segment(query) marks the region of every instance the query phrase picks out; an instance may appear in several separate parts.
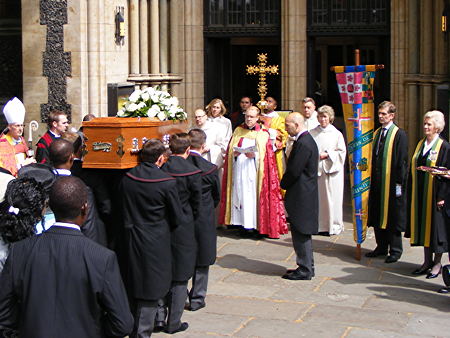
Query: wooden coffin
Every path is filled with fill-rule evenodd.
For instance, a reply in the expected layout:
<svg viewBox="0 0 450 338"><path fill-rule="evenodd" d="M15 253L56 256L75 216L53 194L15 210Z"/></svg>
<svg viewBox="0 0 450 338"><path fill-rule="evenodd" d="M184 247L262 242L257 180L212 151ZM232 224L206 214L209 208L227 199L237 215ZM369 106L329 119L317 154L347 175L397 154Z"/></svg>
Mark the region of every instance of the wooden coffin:
<svg viewBox="0 0 450 338"><path fill-rule="evenodd" d="M83 163L83 167L88 168L123 169L131 168L137 165L139 160L138 152L142 147L143 143L148 139L157 138L167 143L169 135L176 133L187 131L187 122L171 121L159 121L158 119L140 118L131 118L104 117L100 118L96 118L88 122L82 123L84 133L87 138L86 145L86 153Z"/></svg>

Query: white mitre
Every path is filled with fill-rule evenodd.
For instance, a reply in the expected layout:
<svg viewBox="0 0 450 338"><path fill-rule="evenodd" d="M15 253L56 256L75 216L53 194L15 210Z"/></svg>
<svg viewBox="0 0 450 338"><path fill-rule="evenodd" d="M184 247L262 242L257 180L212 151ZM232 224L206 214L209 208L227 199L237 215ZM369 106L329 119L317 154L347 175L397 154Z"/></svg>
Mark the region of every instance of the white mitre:
<svg viewBox="0 0 450 338"><path fill-rule="evenodd" d="M25 107L21 101L16 97L14 97L14 98L7 102L3 109L4 114L8 124L22 124L24 123L25 113Z"/></svg>

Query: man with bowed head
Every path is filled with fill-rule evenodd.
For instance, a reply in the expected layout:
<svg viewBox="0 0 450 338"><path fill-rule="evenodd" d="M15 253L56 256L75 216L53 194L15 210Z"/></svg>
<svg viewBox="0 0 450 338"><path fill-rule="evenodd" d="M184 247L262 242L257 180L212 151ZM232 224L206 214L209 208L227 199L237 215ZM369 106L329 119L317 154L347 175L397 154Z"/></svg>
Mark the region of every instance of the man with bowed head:
<svg viewBox="0 0 450 338"><path fill-rule="evenodd" d="M84 237L80 230L87 214L87 193L86 186L79 178L68 176L57 179L51 189L49 204L55 215L57 222L48 230L38 236L33 236L12 245L11 250L0 278L0 329L17 329L20 337L46 338L51 337L64 337L71 338L88 337L125 336L132 331L133 321L115 253Z"/></svg>
<svg viewBox="0 0 450 338"><path fill-rule="evenodd" d="M294 140L291 153L288 160L286 170L281 182L281 188L286 189L285 202L286 209L289 216L293 245L297 256L296 261L298 268L294 270L288 270L283 278L291 280L309 280L315 275L314 266L312 242L312 235L318 233L318 177L317 177L319 157L317 145L312 137L307 130L305 125L304 118L301 114L295 112L288 115L286 119L286 129L289 134Z"/></svg>

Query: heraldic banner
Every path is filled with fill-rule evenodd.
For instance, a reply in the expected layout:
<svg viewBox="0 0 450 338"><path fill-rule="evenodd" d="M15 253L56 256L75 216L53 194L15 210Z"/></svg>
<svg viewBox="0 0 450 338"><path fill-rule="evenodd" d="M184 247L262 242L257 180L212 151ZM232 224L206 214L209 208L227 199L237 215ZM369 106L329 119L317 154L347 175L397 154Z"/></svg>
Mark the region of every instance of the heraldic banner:
<svg viewBox="0 0 450 338"><path fill-rule="evenodd" d="M374 128L374 123L373 84L375 76L376 66L372 65L361 65L359 66L338 66L333 68L335 72L342 103L347 136L353 211L354 239L357 244L361 244L365 240L367 227L368 203L370 184L372 144Z"/></svg>

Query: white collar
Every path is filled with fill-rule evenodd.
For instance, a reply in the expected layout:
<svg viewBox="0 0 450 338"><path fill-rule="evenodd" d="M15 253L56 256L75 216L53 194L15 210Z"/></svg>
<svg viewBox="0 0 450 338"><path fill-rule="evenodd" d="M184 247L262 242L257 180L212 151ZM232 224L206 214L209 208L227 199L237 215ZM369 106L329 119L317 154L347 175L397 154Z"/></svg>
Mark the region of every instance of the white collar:
<svg viewBox="0 0 450 338"><path fill-rule="evenodd" d="M193 150L191 148L190 153L194 153L200 155L201 156L202 155L199 151Z"/></svg>
<svg viewBox="0 0 450 338"><path fill-rule="evenodd" d="M439 134L435 136L435 137L431 142L427 144L427 140L425 139L422 155L426 154L434 145L437 141L439 138Z"/></svg>
<svg viewBox="0 0 450 338"><path fill-rule="evenodd" d="M71 176L71 171L67 169L55 169L54 168L53 173L60 176Z"/></svg>
<svg viewBox="0 0 450 338"><path fill-rule="evenodd" d="M295 139L295 141L297 141L299 137L303 134L309 130L306 129L300 132L294 137Z"/></svg>
<svg viewBox="0 0 450 338"><path fill-rule="evenodd" d="M57 134L56 134L49 129L48 131L56 138L60 138L62 136Z"/></svg>
<svg viewBox="0 0 450 338"><path fill-rule="evenodd" d="M382 129L383 128L386 130L389 130L392 125L394 124L393 121L391 121L387 124L388 125L384 127L382 125Z"/></svg>
<svg viewBox="0 0 450 338"><path fill-rule="evenodd" d="M79 231L81 231L80 227L78 225L71 223L60 222L56 222L52 225L54 226L58 226L62 227L75 229Z"/></svg>
<svg viewBox="0 0 450 338"><path fill-rule="evenodd" d="M273 118L278 116L278 113L275 111L273 111L269 113L262 113L262 116L266 117Z"/></svg>

